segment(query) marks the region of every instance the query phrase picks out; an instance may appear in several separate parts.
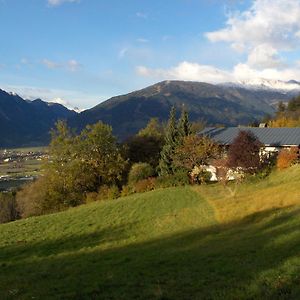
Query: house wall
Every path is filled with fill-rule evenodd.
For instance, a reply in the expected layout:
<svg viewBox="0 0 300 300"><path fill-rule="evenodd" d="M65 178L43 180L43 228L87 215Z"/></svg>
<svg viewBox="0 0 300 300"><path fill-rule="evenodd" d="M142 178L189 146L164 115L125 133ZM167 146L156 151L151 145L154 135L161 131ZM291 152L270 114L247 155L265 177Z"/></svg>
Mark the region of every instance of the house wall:
<svg viewBox="0 0 300 300"><path fill-rule="evenodd" d="M284 149L289 149L293 147L298 147L298 155L300 159L300 144L299 146L295 145L296 146L287 146L275 147L267 146L262 149L262 154L266 154L277 153Z"/></svg>

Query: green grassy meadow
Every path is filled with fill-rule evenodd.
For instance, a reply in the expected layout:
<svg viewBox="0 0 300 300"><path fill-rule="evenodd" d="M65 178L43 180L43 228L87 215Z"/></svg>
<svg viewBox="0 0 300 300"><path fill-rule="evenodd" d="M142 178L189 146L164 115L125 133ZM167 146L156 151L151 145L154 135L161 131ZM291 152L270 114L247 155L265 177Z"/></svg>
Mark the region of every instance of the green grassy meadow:
<svg viewBox="0 0 300 300"><path fill-rule="evenodd" d="M249 182L237 187L233 196L228 190L219 185L162 189L146 193L133 195L115 200L85 205L60 213L17 221L12 223L0 225L0 299L300 299L300 167L296 166L288 170L273 174L266 180Z"/></svg>

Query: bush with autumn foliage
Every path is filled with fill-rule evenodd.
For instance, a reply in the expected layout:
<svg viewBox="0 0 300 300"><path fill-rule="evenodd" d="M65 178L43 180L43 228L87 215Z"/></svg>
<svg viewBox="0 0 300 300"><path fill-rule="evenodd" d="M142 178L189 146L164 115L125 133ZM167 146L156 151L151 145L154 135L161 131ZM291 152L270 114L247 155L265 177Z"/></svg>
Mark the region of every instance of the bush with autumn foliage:
<svg viewBox="0 0 300 300"><path fill-rule="evenodd" d="M284 149L280 151L277 160L277 168L280 169L284 169L289 167L293 164L296 163L299 158L299 151L298 147L292 147L289 149Z"/></svg>
<svg viewBox="0 0 300 300"><path fill-rule="evenodd" d="M249 131L241 130L238 135L234 140L232 144L230 145L228 153L228 167L235 169L241 169L245 173L251 174L255 174L259 170L262 165L262 161L260 156L262 144L258 139L253 133Z"/></svg>
<svg viewBox="0 0 300 300"><path fill-rule="evenodd" d="M220 147L213 141L208 137L192 134L183 138L182 144L177 147L174 152L173 158L173 162L176 167L184 170L189 174L191 182L200 184L209 181L212 174L203 168L204 165L208 165L211 160L217 158L220 154Z"/></svg>

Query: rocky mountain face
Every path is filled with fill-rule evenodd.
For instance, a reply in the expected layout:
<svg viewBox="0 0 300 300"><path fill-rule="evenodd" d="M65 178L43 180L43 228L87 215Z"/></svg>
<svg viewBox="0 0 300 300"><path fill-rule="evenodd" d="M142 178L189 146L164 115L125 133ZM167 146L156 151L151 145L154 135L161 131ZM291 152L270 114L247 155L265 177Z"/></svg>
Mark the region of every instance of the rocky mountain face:
<svg viewBox="0 0 300 300"><path fill-rule="evenodd" d="M241 84L228 84L216 85L198 82L174 81L165 81L140 90L124 95L118 96L101 103L93 108L82 112L69 120L70 125L79 129L83 128L87 124L91 124L100 120L113 126L114 132L120 139L124 139L129 136L136 133L140 129L145 126L151 117L158 117L162 122L168 119L170 108L174 105L180 110L183 105L188 111L192 121L200 120L205 122L209 125L223 124L227 126L245 125L260 119L267 114L271 115L275 112L278 101L288 101L295 93L272 89L256 89L250 88Z"/></svg>
<svg viewBox="0 0 300 300"><path fill-rule="evenodd" d="M17 147L24 146L45 145L49 142L50 138L49 132L57 120L62 119L67 119L75 116L76 112L70 110L62 105L54 103L48 103L38 99L33 101L25 100L16 94L8 93L0 89L0 147Z"/></svg>

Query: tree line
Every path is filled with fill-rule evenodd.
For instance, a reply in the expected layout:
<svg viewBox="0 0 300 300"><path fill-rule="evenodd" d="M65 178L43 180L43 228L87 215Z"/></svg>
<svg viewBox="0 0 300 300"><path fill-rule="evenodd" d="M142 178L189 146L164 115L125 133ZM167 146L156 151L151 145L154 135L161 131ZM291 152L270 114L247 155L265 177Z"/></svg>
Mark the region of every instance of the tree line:
<svg viewBox="0 0 300 300"><path fill-rule="evenodd" d="M55 212L86 203L99 200L112 199L138 192L143 192L166 187L190 184L200 184L209 182L211 175L204 166L214 164L217 168L217 174L220 181L227 183L227 173L229 169L243 171L243 174L268 174L274 164L270 159L262 159L261 152L262 145L252 133L246 131L242 131L227 151L206 136L201 136L196 133L203 128L203 123L190 123L188 113L183 107L179 119L175 107L170 110L169 121L164 125L154 118L150 120L147 125L134 136L119 144L113 134L112 127L101 122L88 126L78 134L67 126L65 122L59 121L51 133L51 142L49 146L49 159L44 162L42 176L34 182L25 186L22 190L8 196L0 203L6 212L1 219L0 213L0 222L13 220L20 217L26 217ZM288 164L290 160L282 160Z"/></svg>
<svg viewBox="0 0 300 300"><path fill-rule="evenodd" d="M280 101L278 105L276 114L274 118L270 120L269 119L268 125L271 127L300 127L300 95L292 99L286 104L281 101Z"/></svg>

